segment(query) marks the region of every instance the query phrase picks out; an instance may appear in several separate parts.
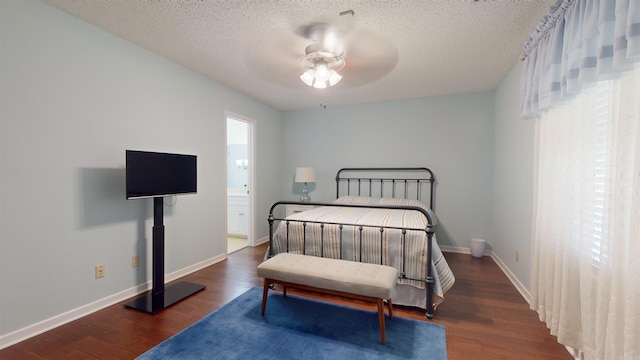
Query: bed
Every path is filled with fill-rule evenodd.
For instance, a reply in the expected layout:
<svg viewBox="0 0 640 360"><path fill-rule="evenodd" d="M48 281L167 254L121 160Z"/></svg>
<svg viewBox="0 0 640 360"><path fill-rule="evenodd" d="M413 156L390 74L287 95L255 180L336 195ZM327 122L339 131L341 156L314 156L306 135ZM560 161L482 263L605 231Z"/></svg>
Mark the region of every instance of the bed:
<svg viewBox="0 0 640 360"><path fill-rule="evenodd" d="M433 319L435 309L444 299L444 293L453 286L455 278L437 243L434 232L438 222L433 207L435 177L429 168L343 168L338 171L336 177L336 200L328 203L314 202L279 201L272 205L268 218L270 231L267 258L284 252L388 265L398 268L399 274L393 304L423 308L427 318ZM308 210L287 216L278 216L287 205L307 205Z"/></svg>

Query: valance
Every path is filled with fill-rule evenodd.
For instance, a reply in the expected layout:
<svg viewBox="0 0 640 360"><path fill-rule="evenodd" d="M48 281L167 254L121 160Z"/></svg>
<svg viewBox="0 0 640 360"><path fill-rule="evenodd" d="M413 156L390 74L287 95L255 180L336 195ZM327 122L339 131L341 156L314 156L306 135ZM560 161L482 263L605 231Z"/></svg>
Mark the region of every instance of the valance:
<svg viewBox="0 0 640 360"><path fill-rule="evenodd" d="M521 116L531 117L547 109L576 95L581 89L593 85L596 81L613 79L619 76L622 72L633 69L635 63L640 62L640 0L558 0L542 20L530 38L523 46L524 66L521 87Z"/></svg>

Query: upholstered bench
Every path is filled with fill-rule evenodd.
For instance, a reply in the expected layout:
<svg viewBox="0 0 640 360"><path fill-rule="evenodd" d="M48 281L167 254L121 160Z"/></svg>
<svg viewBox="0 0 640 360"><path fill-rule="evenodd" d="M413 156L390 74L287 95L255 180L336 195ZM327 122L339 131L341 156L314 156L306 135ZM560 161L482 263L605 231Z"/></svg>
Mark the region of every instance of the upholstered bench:
<svg viewBox="0 0 640 360"><path fill-rule="evenodd" d="M384 320L384 309L383 300L387 301L389 317L393 319L392 300L398 275L398 270L389 266L336 259L288 253L281 253L261 263L257 269L258 276L264 277L264 284L261 314L264 316L268 291L271 284L278 284L283 286L283 296L286 296L286 291L288 287L340 296L370 302L377 303L381 340L381 344L386 344Z"/></svg>

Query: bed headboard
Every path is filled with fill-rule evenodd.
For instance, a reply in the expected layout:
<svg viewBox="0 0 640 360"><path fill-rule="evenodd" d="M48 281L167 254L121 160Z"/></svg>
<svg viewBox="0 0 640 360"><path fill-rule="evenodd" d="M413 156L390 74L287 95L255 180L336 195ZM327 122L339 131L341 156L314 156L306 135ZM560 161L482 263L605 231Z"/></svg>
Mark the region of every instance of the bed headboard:
<svg viewBox="0 0 640 360"><path fill-rule="evenodd" d="M421 201L429 206L430 209L434 210L434 198L433 194L435 179L433 172L430 169L423 167L407 168L343 168L338 171L336 177L336 198L346 195L413 199Z"/></svg>

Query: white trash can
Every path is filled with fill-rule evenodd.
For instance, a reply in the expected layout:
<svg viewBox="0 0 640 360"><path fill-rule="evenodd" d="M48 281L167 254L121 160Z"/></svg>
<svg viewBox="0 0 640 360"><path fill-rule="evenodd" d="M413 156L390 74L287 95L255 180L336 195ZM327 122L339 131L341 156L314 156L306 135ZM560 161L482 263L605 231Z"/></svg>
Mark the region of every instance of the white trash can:
<svg viewBox="0 0 640 360"><path fill-rule="evenodd" d="M486 247L485 240L477 238L473 238L470 242L470 246L471 254L473 257L480 258L484 256L485 248Z"/></svg>

